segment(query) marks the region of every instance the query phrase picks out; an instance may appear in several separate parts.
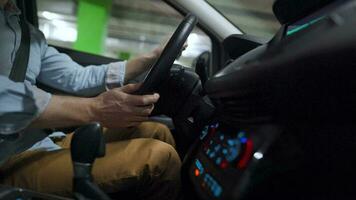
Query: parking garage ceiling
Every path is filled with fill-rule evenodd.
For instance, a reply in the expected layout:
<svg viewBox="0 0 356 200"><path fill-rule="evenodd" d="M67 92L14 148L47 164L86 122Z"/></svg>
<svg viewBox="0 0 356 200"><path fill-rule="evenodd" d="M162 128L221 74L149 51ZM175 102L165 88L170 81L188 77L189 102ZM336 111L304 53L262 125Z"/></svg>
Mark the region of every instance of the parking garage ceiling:
<svg viewBox="0 0 356 200"><path fill-rule="evenodd" d="M147 52L156 47L169 37L183 17L175 10L169 6L162 0L111 0L112 2L104 46L104 51L100 55L123 59ZM270 39L277 30L280 26L272 13L272 6L273 0L206 0L223 13L228 19L236 24L245 33ZM73 48L78 40L77 21L77 11L79 7L78 0L37 0L39 21L40 28L46 36L50 44L69 48ZM211 41L205 34L198 29L194 29L194 35L191 41L195 45L189 44L188 48L183 54L181 58L182 64L189 66L200 53L211 50ZM94 13L91 17L96 17Z"/></svg>
<svg viewBox="0 0 356 200"><path fill-rule="evenodd" d="M179 19L179 15L172 9L167 9L165 2L158 0L150 0L154 3L146 4L141 4L142 0L113 0L113 4L111 13L112 17L109 24L108 34L112 37L124 37L134 39L139 36L133 36L132 33L145 32L152 37L152 42L156 42L155 34L167 34L172 30ZM271 7L273 0L209 0L207 1L213 4L219 9L223 11L229 19L237 24L244 32L251 33L258 36L269 37L276 31L279 26L271 12ZM47 10L62 15L70 21L74 21L75 24L77 1L73 0L37 0L38 4L39 10ZM150 20L150 24L144 23Z"/></svg>

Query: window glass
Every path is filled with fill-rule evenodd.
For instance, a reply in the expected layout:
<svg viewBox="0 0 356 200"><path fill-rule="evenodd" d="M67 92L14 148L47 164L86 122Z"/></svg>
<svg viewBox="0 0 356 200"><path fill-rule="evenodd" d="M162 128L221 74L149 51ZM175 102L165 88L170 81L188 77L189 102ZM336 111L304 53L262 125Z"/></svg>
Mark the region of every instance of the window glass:
<svg viewBox="0 0 356 200"><path fill-rule="evenodd" d="M280 26L272 11L272 7L274 0L208 0L206 1L216 8L221 13L245 33L248 34L261 37L270 38L277 32Z"/></svg>
<svg viewBox="0 0 356 200"><path fill-rule="evenodd" d="M103 0L99 1L89 0L37 0L38 5L39 27L43 32L48 40L49 44L75 49L119 59L129 59L139 54L146 53L163 43L169 38L180 22L183 18L179 13L164 2L159 0ZM205 51L211 51L211 41L209 37L196 27L188 39L188 47L177 62L190 67L196 57Z"/></svg>

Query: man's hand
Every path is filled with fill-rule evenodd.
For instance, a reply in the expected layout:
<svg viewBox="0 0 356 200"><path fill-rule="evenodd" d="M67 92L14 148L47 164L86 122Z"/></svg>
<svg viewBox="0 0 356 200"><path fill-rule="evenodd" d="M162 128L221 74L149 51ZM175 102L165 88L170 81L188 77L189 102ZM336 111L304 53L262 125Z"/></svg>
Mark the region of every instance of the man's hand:
<svg viewBox="0 0 356 200"><path fill-rule="evenodd" d="M132 79L146 71L150 69L154 63L160 56L166 44L169 40L167 39L165 43L154 49L150 52L146 54L141 55L128 61L126 65L125 78L125 82L126 82ZM182 52L183 51L188 47L187 43L185 43L182 48ZM180 55L177 56L180 57Z"/></svg>
<svg viewBox="0 0 356 200"><path fill-rule="evenodd" d="M102 93L102 94L94 98L94 102L93 111L95 121L99 122L104 126L110 128L118 128L135 126L144 121L147 121L148 117L151 113L154 107L154 103L158 102L159 96L158 94L148 95L138 96L140 95L133 95L131 94L140 88L141 84L128 84L128 85Z"/></svg>
<svg viewBox="0 0 356 200"><path fill-rule="evenodd" d="M126 82L136 77L146 71L150 69L150 68L153 64L159 57L161 53L162 50L157 48L157 49L154 50L146 54L141 55L128 61L126 65L125 76L125 81L123 82Z"/></svg>

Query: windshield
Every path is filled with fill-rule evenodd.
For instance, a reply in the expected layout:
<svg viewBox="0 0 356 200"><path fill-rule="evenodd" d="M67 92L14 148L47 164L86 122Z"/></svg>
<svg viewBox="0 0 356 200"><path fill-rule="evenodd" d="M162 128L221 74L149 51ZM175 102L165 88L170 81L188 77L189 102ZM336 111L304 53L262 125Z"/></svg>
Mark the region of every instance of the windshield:
<svg viewBox="0 0 356 200"><path fill-rule="evenodd" d="M274 0L206 0L214 7L246 34L257 36L261 37L270 38L276 33L280 26L279 22L277 20L274 16L272 11L272 7Z"/></svg>

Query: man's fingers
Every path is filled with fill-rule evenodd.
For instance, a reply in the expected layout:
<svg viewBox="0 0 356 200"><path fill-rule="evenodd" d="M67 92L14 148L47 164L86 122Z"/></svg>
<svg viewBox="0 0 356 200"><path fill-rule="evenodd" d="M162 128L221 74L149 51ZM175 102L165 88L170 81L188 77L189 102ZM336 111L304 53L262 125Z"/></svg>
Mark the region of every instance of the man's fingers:
<svg viewBox="0 0 356 200"><path fill-rule="evenodd" d="M128 127L129 128L138 126L141 122L130 122L124 127Z"/></svg>
<svg viewBox="0 0 356 200"><path fill-rule="evenodd" d="M149 117L145 116L134 116L130 118L129 122L135 122L133 123L138 122L143 122L148 121Z"/></svg>
<svg viewBox="0 0 356 200"><path fill-rule="evenodd" d="M138 117L134 117L129 120L131 121L128 121L125 125L125 127L132 127L137 126L143 122L148 121L149 118L147 117L142 117L136 116Z"/></svg>
<svg viewBox="0 0 356 200"><path fill-rule="evenodd" d="M127 101L130 105L139 106L145 106L153 104L157 102L159 98L160 97L158 93L156 93L152 95L130 95L127 97Z"/></svg>
<svg viewBox="0 0 356 200"><path fill-rule="evenodd" d="M182 49L182 51L187 50L185 49L189 46L188 45L187 41L186 41L183 46Z"/></svg>
<svg viewBox="0 0 356 200"><path fill-rule="evenodd" d="M142 83L138 83L136 84L128 84L119 88L122 92L129 94L131 94L138 90L141 87Z"/></svg>
<svg viewBox="0 0 356 200"><path fill-rule="evenodd" d="M150 104L152 105L140 107L134 106L136 107L132 107L133 113L139 116L149 116L153 110L154 108L154 104Z"/></svg>

